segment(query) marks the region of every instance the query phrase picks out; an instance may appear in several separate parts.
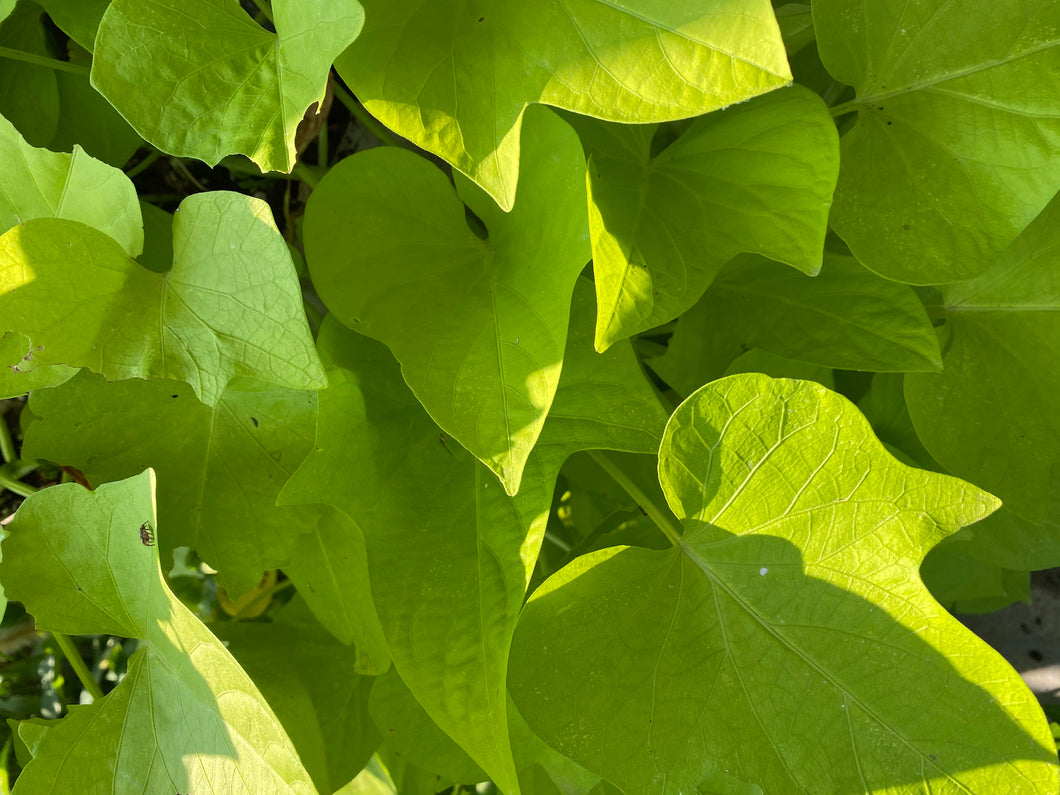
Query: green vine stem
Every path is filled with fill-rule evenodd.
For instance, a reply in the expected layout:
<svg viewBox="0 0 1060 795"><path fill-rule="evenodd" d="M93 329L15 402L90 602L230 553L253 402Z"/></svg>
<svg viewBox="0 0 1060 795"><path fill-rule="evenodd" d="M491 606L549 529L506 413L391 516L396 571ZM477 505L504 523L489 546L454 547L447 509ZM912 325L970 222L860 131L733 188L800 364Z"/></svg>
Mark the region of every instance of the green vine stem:
<svg viewBox="0 0 1060 795"><path fill-rule="evenodd" d="M7 490L24 497L29 497L38 490L34 487L0 473L0 491Z"/></svg>
<svg viewBox="0 0 1060 795"><path fill-rule="evenodd" d="M125 172L127 178L132 179L147 169L162 156L162 151L153 149L140 161Z"/></svg>
<svg viewBox="0 0 1060 795"><path fill-rule="evenodd" d="M89 670L69 636L55 632L51 633L63 654L73 669L85 690L96 700L102 699L104 695L98 683L93 679Z"/></svg>
<svg viewBox="0 0 1060 795"><path fill-rule="evenodd" d="M18 455L9 429L5 418L0 413L0 458L7 462L13 462L18 460Z"/></svg>
<svg viewBox="0 0 1060 795"><path fill-rule="evenodd" d="M393 146L400 145L394 134L370 114L366 110L342 85L333 80L332 85L334 95L352 114L356 118L384 144Z"/></svg>
<svg viewBox="0 0 1060 795"><path fill-rule="evenodd" d="M829 109L833 119L856 111L860 105L865 104L859 99L854 99L832 107Z"/></svg>
<svg viewBox="0 0 1060 795"><path fill-rule="evenodd" d="M0 45L0 57L23 62L52 69L58 71L64 71L88 78L90 71L84 66L6 47Z"/></svg>
<svg viewBox="0 0 1060 795"><path fill-rule="evenodd" d="M291 172L291 176L303 182L311 188L316 188L319 183L321 178L315 170L307 164L300 162L296 162Z"/></svg>
<svg viewBox="0 0 1060 795"><path fill-rule="evenodd" d="M664 511L657 506L653 502L621 468L602 451L589 451L589 455L627 494L635 499L640 507L659 528L675 548L682 547L681 532L674 525Z"/></svg>

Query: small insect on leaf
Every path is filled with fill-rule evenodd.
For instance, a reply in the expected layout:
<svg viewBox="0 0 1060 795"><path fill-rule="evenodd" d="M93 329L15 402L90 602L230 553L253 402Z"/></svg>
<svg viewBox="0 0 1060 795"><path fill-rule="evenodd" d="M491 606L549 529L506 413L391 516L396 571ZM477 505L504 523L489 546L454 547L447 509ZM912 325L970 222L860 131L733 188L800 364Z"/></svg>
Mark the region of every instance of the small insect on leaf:
<svg viewBox="0 0 1060 795"><path fill-rule="evenodd" d="M151 527L150 522L144 522L139 529L140 542L145 546L153 546L155 542L155 538L154 529Z"/></svg>

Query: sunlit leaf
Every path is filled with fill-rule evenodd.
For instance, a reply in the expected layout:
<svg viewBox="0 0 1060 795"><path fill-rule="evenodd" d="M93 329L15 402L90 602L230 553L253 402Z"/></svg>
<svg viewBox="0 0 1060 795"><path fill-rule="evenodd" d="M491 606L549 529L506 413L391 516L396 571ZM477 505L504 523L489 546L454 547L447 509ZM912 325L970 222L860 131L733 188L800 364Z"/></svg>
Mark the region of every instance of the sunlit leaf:
<svg viewBox="0 0 1060 795"><path fill-rule="evenodd" d="M1012 669L933 601L917 575L922 556L938 541L997 508L997 499L955 478L909 468L888 455L851 403L816 384L737 374L696 391L671 417L660 451L660 483L685 532L669 551L615 547L578 559L537 589L520 620L512 651L509 687L527 723L552 746L631 793L687 793L709 777L726 777L769 792L1054 792L1058 784L1055 747L1036 700Z"/></svg>
<svg viewBox="0 0 1060 795"><path fill-rule="evenodd" d="M314 192L308 206L305 227L307 263L322 300L343 324L383 341L400 361L404 378L438 425L498 474L509 493L515 493L559 384L573 285L589 258L582 149L573 131L550 112L540 108L528 117L527 163L514 211L503 214L489 197L462 176L456 193L442 172L427 161L399 148L380 148L354 155L333 169ZM468 227L463 200L482 221L488 234L483 240Z"/></svg>
<svg viewBox="0 0 1060 795"><path fill-rule="evenodd" d="M317 342L329 370L330 387L320 395L317 448L287 486L281 501L333 504L350 515L365 534L373 595L396 670L428 714L507 792L518 792L508 733L505 680L508 645L540 545L560 464L576 449L609 448L643 451L654 449L665 416L626 343L601 356L592 351L592 287L584 282L577 291L566 359L574 363L559 388L552 413L529 464L520 494L510 498L493 475L438 429L405 386L394 361L383 347L326 319Z"/></svg>
<svg viewBox="0 0 1060 795"><path fill-rule="evenodd" d="M117 108L142 137L162 150L178 156L195 157L213 165L229 154L244 153L265 170L291 171L296 162L294 131L310 105L323 101L328 71L334 58L357 36L365 15L357 0L273 0L276 34L261 28L232 0L112 0L101 20L95 42L91 77L93 85Z"/></svg>
<svg viewBox="0 0 1060 795"><path fill-rule="evenodd" d="M662 151L654 152L661 131L655 126L632 127L581 119L576 125L589 154L590 224L599 312L596 335L596 349L602 350L615 341L668 322L690 308L699 299L723 265L739 252L756 252L814 275L820 268L829 207L838 169L838 140L833 122L820 98L802 87L791 87L700 118Z"/></svg>
<svg viewBox="0 0 1060 795"><path fill-rule="evenodd" d="M300 534L317 533L330 519L315 508L276 508L275 502L280 489L311 449L316 415L316 393L244 383L226 391L214 408L200 403L186 384L160 380L109 383L85 372L63 386L32 395L34 421L25 434L24 455L32 460L40 458L80 469L92 485L123 479L152 466L159 474L158 500L160 514L165 517L166 531L158 542L167 562L176 546L190 546L219 573L219 580L236 598L253 588L265 571L287 565L302 542Z"/></svg>
<svg viewBox="0 0 1060 795"><path fill-rule="evenodd" d="M166 378L187 381L207 404L216 404L230 379L245 375L296 389L319 389L325 383L301 306L301 295L287 246L273 223L268 206L260 200L226 191L191 195L182 204L174 220L174 264L166 274L155 274L136 264L113 238L76 221L41 217L8 230L0 239L0 322L29 337L42 363L86 367L112 380L135 378Z"/></svg>
<svg viewBox="0 0 1060 795"><path fill-rule="evenodd" d="M786 84L790 79L783 44L769 3L764 0L719 0L708 5L688 0L662 4L643 0L569 0L560 4L536 0L514 3L463 3L452 0L418 3L411 0L366 0L365 31L335 64L339 72L372 114L418 145L440 156L485 189L507 211L513 206L520 169L521 120L528 104L541 103L620 123L647 123L694 116L739 102Z"/></svg>
<svg viewBox="0 0 1060 795"><path fill-rule="evenodd" d="M1060 179L1060 3L1016 0L999 4L984 0L928 0L912 3L877 2L873 0L819 0L812 5L820 57L835 78L856 88L857 97L843 109L858 113L855 125L841 140L842 163L831 222L859 260L883 276L914 284L955 282L981 273L1052 198Z"/></svg>
<svg viewBox="0 0 1060 795"><path fill-rule="evenodd" d="M156 516L153 496L154 476L149 472L90 492L75 484L59 485L36 494L21 507L9 529L0 576L9 594L23 603L42 629L66 633L106 633L142 639L141 648L131 658L127 675L110 694L88 706L73 707L68 716L49 725L34 744L32 761L22 770L17 786L25 792L137 792L316 793L292 744L256 687L218 640L170 592L163 578L155 548L141 544L140 525L147 521L164 533L164 517Z"/></svg>
<svg viewBox="0 0 1060 795"><path fill-rule="evenodd" d="M0 162L4 162L4 170L0 177L0 233L36 218L59 218L77 221L92 227L114 239L129 257L135 258L141 254L144 240L143 223L134 186L122 172L97 160L78 147L70 154L62 154L30 146L10 122L0 116Z"/></svg>
<svg viewBox="0 0 1060 795"><path fill-rule="evenodd" d="M995 492L1012 512L1031 522L1054 521L1053 537L1060 539L1056 509L1060 504L1060 356L1060 201L1058 197L981 277L942 289L944 369L940 374L907 374L904 390L915 429L929 452L946 468Z"/></svg>

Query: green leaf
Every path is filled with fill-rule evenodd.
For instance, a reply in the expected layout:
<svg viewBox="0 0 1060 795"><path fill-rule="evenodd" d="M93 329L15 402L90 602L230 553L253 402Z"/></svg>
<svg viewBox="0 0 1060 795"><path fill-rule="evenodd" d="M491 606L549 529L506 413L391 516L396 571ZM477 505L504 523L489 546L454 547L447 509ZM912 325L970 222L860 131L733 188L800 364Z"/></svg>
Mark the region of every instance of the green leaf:
<svg viewBox="0 0 1060 795"><path fill-rule="evenodd" d="M835 79L854 86L858 97L842 109L857 112L857 123L841 140L842 163L831 222L859 260L883 276L914 284L957 282L980 273L1050 201L1060 181L1060 49L1060 3L1016 0L998 5L988 0L933 1L893 5L863 0L822 0L812 5L821 58Z"/></svg>
<svg viewBox="0 0 1060 795"><path fill-rule="evenodd" d="M793 55L815 41L815 36L810 5L801 3L788 3L774 7L786 50L789 56Z"/></svg>
<svg viewBox="0 0 1060 795"><path fill-rule="evenodd" d="M260 690L276 713L320 792L331 793L354 778L368 762L382 739L368 712L369 696L374 678L357 675L358 651L354 647L341 645L313 620L303 602L294 600L276 614L274 623L229 622L217 623L212 628Z"/></svg>
<svg viewBox="0 0 1060 795"><path fill-rule="evenodd" d="M0 399L21 396L31 391L59 385L66 382L80 371L76 368L68 367L64 365L42 365L37 362L36 351L27 337L16 332L9 332L0 337Z"/></svg>
<svg viewBox="0 0 1060 795"><path fill-rule="evenodd" d="M583 281L576 292L566 359L570 364L537 447L528 464L524 487L515 498L507 495L493 476L438 428L407 389L392 358L382 346L345 329L334 319L326 318L317 341L329 370L330 387L321 394L316 448L286 487L281 502L330 503L350 515L365 534L374 598L395 668L426 711L506 792L519 792L508 737L505 679L508 645L542 539L559 465L576 449L611 448L645 452L655 448L666 416L626 343L601 356L592 350L592 287Z"/></svg>
<svg viewBox="0 0 1060 795"><path fill-rule="evenodd" d="M782 357L761 349L753 348L735 359L727 369L725 375L744 373L761 373L774 378L784 378L812 380L834 390L834 372L829 368Z"/></svg>
<svg viewBox="0 0 1060 795"><path fill-rule="evenodd" d="M335 795L400 795L388 771L377 756L373 756L368 765L359 773L357 777L335 793Z"/></svg>
<svg viewBox="0 0 1060 795"><path fill-rule="evenodd" d="M167 589L155 549L142 544L139 529L143 521L158 525L154 507L154 474L149 472L90 492L75 484L62 484L33 495L20 508L5 540L0 576L11 597L23 602L40 629L68 633L104 633L142 639L142 646L130 659L127 675L110 694L88 706L72 707L68 716L49 725L33 749L33 759L20 774L18 787L25 792L202 791L241 793L315 792L292 744L258 690L220 642Z"/></svg>
<svg viewBox="0 0 1060 795"><path fill-rule="evenodd" d="M384 737L391 752L414 761L423 768L437 774L444 780L459 783L472 784L487 780L486 774L463 750L434 723L393 668L384 675L377 678L372 687L369 702L370 714Z"/></svg>
<svg viewBox="0 0 1060 795"><path fill-rule="evenodd" d="M23 455L30 460L41 458L82 470L91 485L122 479L152 466L159 474L158 505L165 524L158 544L167 561L176 546L190 546L219 573L219 580L234 596L251 590L265 571L287 565L301 543L302 533L325 532L330 520L321 509L275 508L278 491L311 449L316 412L316 393L243 383L227 390L214 408L201 404L186 385L178 382L137 380L109 383L94 375L84 373L60 387L32 394L33 423L26 431Z"/></svg>
<svg viewBox="0 0 1060 795"><path fill-rule="evenodd" d="M174 263L171 271L157 275L136 264L113 238L78 222L43 217L13 228L0 237L0 314L9 330L20 331L31 339L43 363L87 367L110 379L167 378L187 381L206 404L216 404L230 379L243 375L298 389L320 389L325 383L302 308L300 291L286 244L273 223L268 205L260 200L225 191L192 195L183 202L174 220Z"/></svg>
<svg viewBox="0 0 1060 795"><path fill-rule="evenodd" d="M590 224L599 313L596 334L596 349L675 319L698 300L725 263L740 252L756 252L814 275L820 269L829 208L839 166L836 127L819 97L803 87L791 87L697 119L678 139L657 154L652 149L659 128L623 126L585 120L575 124L591 157L589 168Z"/></svg>
<svg viewBox="0 0 1060 795"><path fill-rule="evenodd" d="M296 161L295 130L309 106L323 101L328 72L334 58L358 36L365 15L357 0L274 0L275 35L258 26L234 1L218 0L113 0L102 17L95 43L91 82L146 140L169 154L197 158L212 166L229 154L244 153L264 171L291 171Z"/></svg>
<svg viewBox="0 0 1060 795"><path fill-rule="evenodd" d="M30 146L10 122L0 115L0 159L5 165L0 187L0 233L35 218L60 218L78 221L94 228L114 239L129 257L138 257L142 251L144 240L143 223L134 186L121 171L97 160L76 146L71 154L62 154Z"/></svg>
<svg viewBox="0 0 1060 795"><path fill-rule="evenodd" d="M689 391L718 376L738 354L749 348L760 348L783 357L831 368L874 371L939 370L941 360L936 336L924 307L912 289L877 277L850 257L826 252L821 273L812 279L787 267L755 255L738 256L723 270L700 303L679 320L666 355L651 365L679 391Z"/></svg>
<svg viewBox="0 0 1060 795"><path fill-rule="evenodd" d="M342 643L355 643L360 653L357 670L358 674L377 675L386 671L390 664L390 656L371 594L370 579L364 536L359 527L345 514L329 506L317 506L319 518L312 529L299 535L284 570L316 617Z"/></svg>
<svg viewBox="0 0 1060 795"><path fill-rule="evenodd" d="M8 17L14 9L14 8L18 0L0 0L0 21L2 21Z"/></svg>
<svg viewBox="0 0 1060 795"><path fill-rule="evenodd" d="M41 4L58 27L85 50L92 51L100 21L111 0L40 0Z"/></svg>
<svg viewBox="0 0 1060 795"><path fill-rule="evenodd" d="M540 433L559 382L573 285L589 257L582 150L574 132L553 114L541 108L527 118L526 168L514 211L503 214L489 197L464 178L458 178L456 194L444 174L424 159L398 148L377 148L350 157L330 171L309 199L305 224L307 261L314 283L327 306L344 324L387 343L400 363L406 381L437 424L495 472L510 494L517 492L527 460ZM462 199L489 230L484 241L469 228Z"/></svg>
<svg viewBox="0 0 1060 795"><path fill-rule="evenodd" d="M11 121L33 146L44 146L55 136L59 119L59 98L55 72L29 63L0 58L0 114ZM38 56L53 57L46 43L42 9L33 2L22 0L0 25L0 46Z"/></svg>
<svg viewBox="0 0 1060 795"><path fill-rule="evenodd" d="M905 392L912 421L927 450L947 469L997 493L1012 512L1032 523L1055 517L1055 509L1060 503L1060 336L1060 201L1058 197L982 276L968 282L943 288L944 332L944 370L937 374L911 374L906 377Z"/></svg>
<svg viewBox="0 0 1060 795"><path fill-rule="evenodd" d="M936 600L952 613L991 613L1016 602L1030 603L1030 572L1008 569L970 554L968 541L961 538L962 532L931 550L925 558L920 570L922 578Z"/></svg>
<svg viewBox="0 0 1060 795"><path fill-rule="evenodd" d="M660 452L660 483L686 530L678 545L667 551L614 547L578 559L534 592L520 620L512 650L508 684L525 720L552 746L631 793L685 793L718 773L770 793L869 792L1055 792L1058 782L1055 748L1037 701L1010 667L935 603L920 581L917 570L926 551L943 538L997 508L997 499L954 478L909 468L889 456L851 403L817 384L738 374L706 386L678 408L669 421Z"/></svg>
<svg viewBox="0 0 1060 795"><path fill-rule="evenodd" d="M443 158L486 190L507 211L513 206L520 169L521 120L528 104L541 103L616 122L647 123L695 116L739 102L789 83L790 74L773 11L766 0L722 0L707 7L691 0L676 2L572 0L559 4L537 0L515 3L412 2L408 0L367 0L365 32L335 63L339 72L372 114L417 145Z"/></svg>
<svg viewBox="0 0 1060 795"><path fill-rule="evenodd" d="M75 74L65 71L57 71L56 76L60 106L59 126L55 136L47 146L54 151L69 151L77 144L93 156L115 167L123 167L144 142L125 120L91 85L87 75ZM70 62L89 67L92 55L72 42L68 42Z"/></svg>

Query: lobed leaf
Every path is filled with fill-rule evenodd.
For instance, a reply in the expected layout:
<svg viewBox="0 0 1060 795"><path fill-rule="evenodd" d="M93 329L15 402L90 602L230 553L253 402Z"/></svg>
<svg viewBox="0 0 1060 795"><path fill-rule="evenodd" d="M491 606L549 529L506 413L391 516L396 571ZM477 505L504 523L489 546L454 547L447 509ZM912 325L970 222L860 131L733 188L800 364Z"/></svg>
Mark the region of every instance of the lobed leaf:
<svg viewBox="0 0 1060 795"><path fill-rule="evenodd" d="M518 496L508 496L493 475L442 433L409 392L386 349L326 318L318 340L332 385L320 395L317 447L286 487L281 501L332 504L349 514L365 534L375 602L396 670L434 722L460 745L505 792L519 792L508 732L505 680L509 642L542 539L559 466L574 450L600 447L644 451L654 448L666 414L640 372L629 345L618 346L603 357L592 352L592 287L583 283L575 293L574 318L566 356L572 365L561 385Z"/></svg>
<svg viewBox="0 0 1060 795"><path fill-rule="evenodd" d="M200 403L185 384L159 380L109 383L87 372L59 387L31 395L34 420L25 433L24 456L30 460L45 459L81 470L91 485L120 480L151 466L159 473L158 501L168 529L158 543L166 559L178 545L192 547L218 571L219 581L235 596L255 587L265 571L288 565L302 541L302 534L315 534L335 519L316 509L277 508L275 503L281 487L311 450L316 413L316 393L243 383L227 390L213 408Z"/></svg>
<svg viewBox="0 0 1060 795"><path fill-rule="evenodd" d="M841 138L841 167L831 223L859 260L882 276L913 284L951 283L977 275L1045 207L1060 183L1060 45L1060 4L1019 0L998 5L985 0L933 0L915 3L877 2L873 0L823 0L812 5L820 56L835 79L854 86L858 96L843 109L857 112L857 123Z"/></svg>
<svg viewBox="0 0 1060 795"><path fill-rule="evenodd" d="M923 555L941 539L996 509L997 499L957 479L907 467L888 455L860 414L845 399L815 384L739 374L703 387L677 409L670 420L660 449L659 482L686 531L670 551L614 547L579 558L534 592L520 620L512 650L508 685L529 726L557 749L631 793L690 792L703 782L766 792L1054 792L1058 784L1055 747L1037 702L1012 669L934 602L918 578Z"/></svg>
<svg viewBox="0 0 1060 795"><path fill-rule="evenodd" d="M731 105L788 83L790 76L780 34L769 3L764 0L719 0L708 6L689 0L663 4L638 0L585 0L463 3L452 0L419 3L408 0L367 0L364 34L336 61L336 68L371 113L417 145L441 157L479 185L506 211L513 207L519 177L522 115L529 104L541 103L620 123L649 123L694 116Z"/></svg>
<svg viewBox="0 0 1060 795"><path fill-rule="evenodd" d="M295 130L309 106L323 101L328 72L334 59L358 36L365 15L357 0L277 0L272 4L276 34L263 29L232 0L112 0L102 17L96 37L91 82L148 142L173 155L197 158L212 166L229 154L244 153L264 171L291 171L296 163Z"/></svg>
<svg viewBox="0 0 1060 795"><path fill-rule="evenodd" d="M310 615L304 602L294 599L278 611L271 611L274 619L271 623L247 622L219 622L211 627L265 696L284 726L319 792L332 793L353 779L368 762L383 738L368 712L368 699L374 678L359 675L359 649L335 641Z"/></svg>
<svg viewBox="0 0 1060 795"><path fill-rule="evenodd" d="M820 269L829 208L839 166L836 128L819 96L796 85L699 118L661 152L652 151L660 134L666 131L653 126L631 127L586 120L574 122L591 157L589 168L590 225L599 312L595 346L602 351L615 341L669 322L690 308L702 295L723 265L739 252L755 252L786 263L812 275Z"/></svg>
<svg viewBox="0 0 1060 795"><path fill-rule="evenodd" d="M978 278L942 289L942 308L945 314L943 372L936 374L907 374L904 391L915 430L930 454L956 475L972 478L998 494L1013 513L1031 523L1051 522L1054 553L1060 532L1055 523L1060 500L1060 371L1055 364L1060 358L1060 198L1055 198L1027 230Z"/></svg>
<svg viewBox="0 0 1060 795"><path fill-rule="evenodd" d="M153 274L134 262L114 239L79 222L45 217L11 228L0 239L0 316L9 329L28 335L42 363L86 367L112 380L135 378L167 378L187 381L205 403L216 404L231 378L247 376L298 389L318 389L325 384L302 309L300 292L287 246L273 223L268 206L260 200L226 191L191 195L182 204L174 220L174 265L166 274Z"/></svg>
<svg viewBox="0 0 1060 795"><path fill-rule="evenodd" d="M435 421L499 476L509 494L517 492L526 462L540 434L559 381L573 284L589 258L582 151L574 132L551 113L540 108L528 118L527 165L515 209L507 215L469 181L459 178L456 193L439 169L404 149L376 148L348 158L326 175L308 203L305 226L307 263L320 296L340 321L387 344L401 364L405 380ZM489 233L484 241L469 228L461 198L474 211Z"/></svg>
<svg viewBox="0 0 1060 795"><path fill-rule="evenodd" d="M62 154L30 146L10 122L0 115L0 160L6 165L0 180L0 234L36 218L60 218L81 222L113 238L130 258L138 257L143 249L144 238L143 223L135 188L130 180L119 170L97 160L75 145L72 154Z"/></svg>
<svg viewBox="0 0 1060 795"><path fill-rule="evenodd" d="M877 277L848 256L827 252L821 272L814 279L759 256L745 255L733 259L699 302L679 319L664 355L651 361L651 367L681 394L689 395L698 387L725 374L739 355L754 347L782 357L822 367L883 372L925 371L938 370L941 363L937 338L922 303L912 289Z"/></svg>
<svg viewBox="0 0 1060 795"><path fill-rule="evenodd" d="M28 338L16 332L8 332L0 337L0 399L22 396L31 391L59 385L69 380L80 371L76 368L68 367L64 365L39 365L36 359L37 350L31 344Z"/></svg>
<svg viewBox="0 0 1060 795"><path fill-rule="evenodd" d="M68 717L36 727L31 760L20 773L18 787L26 792L215 791L230 793L316 793L295 750L265 699L224 647L167 588L155 549L142 543L139 528L144 521L166 533L154 510L154 474L149 471L128 480L102 486L92 493L75 484L61 484L34 495L19 508L5 543L0 575L10 596L24 603L40 629L68 633L106 633L141 639L143 645L130 659L127 675L111 693L88 706L72 707Z"/></svg>

